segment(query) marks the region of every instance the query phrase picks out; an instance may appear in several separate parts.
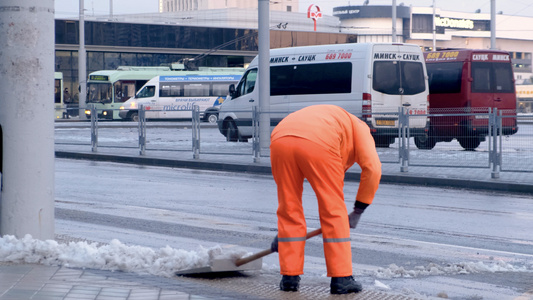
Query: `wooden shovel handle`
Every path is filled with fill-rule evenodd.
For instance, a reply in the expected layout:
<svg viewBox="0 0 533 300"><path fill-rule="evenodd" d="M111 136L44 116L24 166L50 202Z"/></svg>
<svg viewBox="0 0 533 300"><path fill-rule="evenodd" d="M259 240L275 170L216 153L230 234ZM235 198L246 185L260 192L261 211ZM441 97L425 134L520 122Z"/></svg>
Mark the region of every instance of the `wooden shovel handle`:
<svg viewBox="0 0 533 300"><path fill-rule="evenodd" d="M238 267L245 264L265 256L272 253L273 251L269 248L247 257L242 258L238 259L235 261L235 265ZM322 232L321 228L308 232L305 239L309 239L316 236L321 234Z"/></svg>

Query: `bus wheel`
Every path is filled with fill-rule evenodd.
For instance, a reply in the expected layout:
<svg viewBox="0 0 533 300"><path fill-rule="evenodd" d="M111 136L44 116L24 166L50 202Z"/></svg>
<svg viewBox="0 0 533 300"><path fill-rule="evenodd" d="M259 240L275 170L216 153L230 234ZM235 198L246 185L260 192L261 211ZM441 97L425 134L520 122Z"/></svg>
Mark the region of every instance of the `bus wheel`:
<svg viewBox="0 0 533 300"><path fill-rule="evenodd" d="M208 114L207 117L208 122L212 124L213 124L217 123L218 117L218 115L216 114Z"/></svg>
<svg viewBox="0 0 533 300"><path fill-rule="evenodd" d="M134 122L139 122L139 117L137 112L132 112L131 114L130 112L129 119Z"/></svg>
<svg viewBox="0 0 533 300"><path fill-rule="evenodd" d="M436 143L435 139L426 135L422 135L424 136L418 136L414 137L414 142L417 148L419 149L426 150L430 150L434 148L436 144Z"/></svg>
<svg viewBox="0 0 533 300"><path fill-rule="evenodd" d="M227 121L226 132L226 140L230 142L237 142L239 139L239 134L238 129L234 121L229 121L228 123Z"/></svg>
<svg viewBox="0 0 533 300"><path fill-rule="evenodd" d="M234 121L230 121L226 122L226 140L232 142L248 142L247 138L242 137Z"/></svg>
<svg viewBox="0 0 533 300"><path fill-rule="evenodd" d="M481 143L481 139L478 137L463 137L461 138L457 138L457 139L460 144L465 150L472 151L476 149L480 144Z"/></svg>

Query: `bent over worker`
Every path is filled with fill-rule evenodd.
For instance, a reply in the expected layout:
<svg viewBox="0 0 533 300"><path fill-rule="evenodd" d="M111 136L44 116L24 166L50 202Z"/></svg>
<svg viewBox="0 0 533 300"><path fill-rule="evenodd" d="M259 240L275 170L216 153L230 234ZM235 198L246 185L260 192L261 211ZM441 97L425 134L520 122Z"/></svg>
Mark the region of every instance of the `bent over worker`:
<svg viewBox="0 0 533 300"><path fill-rule="evenodd" d="M327 276L331 278L330 293L335 294L344 294L362 291L362 285L353 279L350 237L350 228L355 228L362 213L373 200L381 178L381 164L368 126L362 121L342 108L332 105L317 105L304 108L288 115L274 129L271 136L271 164L273 177L277 185L278 201L278 234L272 243L272 251L279 251L280 272L283 276L279 288L284 291L297 291L304 266L304 252L307 229L302 203L303 183L306 178L316 194L322 231L327 272ZM349 215L344 200L343 186L345 173L356 162L362 169L360 182L353 210Z"/></svg>

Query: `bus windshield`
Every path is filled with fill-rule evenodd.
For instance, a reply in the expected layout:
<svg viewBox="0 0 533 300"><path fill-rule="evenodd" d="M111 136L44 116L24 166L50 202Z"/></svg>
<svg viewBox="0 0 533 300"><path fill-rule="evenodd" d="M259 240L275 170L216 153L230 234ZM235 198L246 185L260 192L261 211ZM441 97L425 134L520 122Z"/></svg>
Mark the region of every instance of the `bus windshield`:
<svg viewBox="0 0 533 300"><path fill-rule="evenodd" d="M111 103L112 101L111 84L109 83L89 83L88 85L87 98L87 103Z"/></svg>

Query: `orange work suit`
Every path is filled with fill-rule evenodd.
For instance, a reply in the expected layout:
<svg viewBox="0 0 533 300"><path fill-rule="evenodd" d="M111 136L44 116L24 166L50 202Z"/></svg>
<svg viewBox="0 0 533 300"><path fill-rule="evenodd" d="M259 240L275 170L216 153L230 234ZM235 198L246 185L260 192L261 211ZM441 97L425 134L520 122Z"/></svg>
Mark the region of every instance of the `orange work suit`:
<svg viewBox="0 0 533 300"><path fill-rule="evenodd" d="M343 277L353 275L348 214L344 200L344 174L354 163L358 163L362 170L356 201L371 204L378 187L381 176L381 166L369 128L364 122L338 106L330 105L314 105L290 114L277 125L271 136L271 163L273 176L277 185L278 201L278 249L281 275L303 275L305 240L307 229L302 203L303 183L306 178L317 196L320 219L322 230L328 277Z"/></svg>

